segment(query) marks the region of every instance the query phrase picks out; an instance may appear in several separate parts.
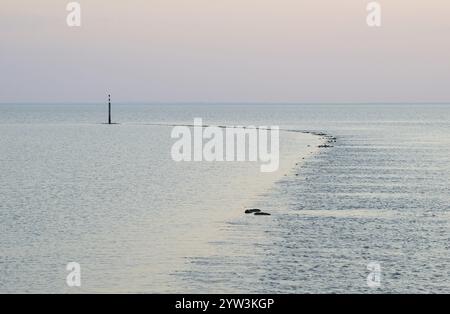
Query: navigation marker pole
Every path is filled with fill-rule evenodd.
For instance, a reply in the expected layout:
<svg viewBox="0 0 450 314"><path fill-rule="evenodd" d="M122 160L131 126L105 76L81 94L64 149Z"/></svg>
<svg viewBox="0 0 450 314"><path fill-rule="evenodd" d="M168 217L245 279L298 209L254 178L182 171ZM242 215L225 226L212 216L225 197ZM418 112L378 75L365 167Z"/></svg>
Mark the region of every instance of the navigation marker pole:
<svg viewBox="0 0 450 314"><path fill-rule="evenodd" d="M111 119L111 96L112 95L108 94L108 114L109 112L108 119L108 124L112 125L110 124L112 124Z"/></svg>

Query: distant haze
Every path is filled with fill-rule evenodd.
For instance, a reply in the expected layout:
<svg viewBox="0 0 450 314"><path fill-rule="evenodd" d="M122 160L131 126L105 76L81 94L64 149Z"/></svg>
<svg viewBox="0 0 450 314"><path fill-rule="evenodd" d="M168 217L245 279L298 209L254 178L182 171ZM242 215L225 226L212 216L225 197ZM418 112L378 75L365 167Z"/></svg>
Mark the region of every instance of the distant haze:
<svg viewBox="0 0 450 314"><path fill-rule="evenodd" d="M104 101L107 92L112 93L114 101L205 102L450 102L450 2L446 0L380 0L383 11L381 28L369 28L366 23L366 0L130 0L126 1L80 0L82 11L82 28L69 28L66 24L66 5L71 1L55 0L2 0L0 12L0 102L77 102Z"/></svg>

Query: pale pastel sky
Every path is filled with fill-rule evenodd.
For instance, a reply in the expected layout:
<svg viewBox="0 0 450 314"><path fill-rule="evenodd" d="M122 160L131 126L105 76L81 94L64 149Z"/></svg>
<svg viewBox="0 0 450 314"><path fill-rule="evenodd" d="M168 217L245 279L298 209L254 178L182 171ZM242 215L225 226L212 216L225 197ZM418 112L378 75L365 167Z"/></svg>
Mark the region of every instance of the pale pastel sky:
<svg viewBox="0 0 450 314"><path fill-rule="evenodd" d="M2 0L0 6L0 102L81 102L104 101L106 92L110 91L116 101L206 102L450 102L450 0L380 0L383 11L381 28L369 28L366 23L366 0L130 0L124 1L102 0L80 0L82 11L82 28L69 28L66 24L66 5L71 1L59 0Z"/></svg>

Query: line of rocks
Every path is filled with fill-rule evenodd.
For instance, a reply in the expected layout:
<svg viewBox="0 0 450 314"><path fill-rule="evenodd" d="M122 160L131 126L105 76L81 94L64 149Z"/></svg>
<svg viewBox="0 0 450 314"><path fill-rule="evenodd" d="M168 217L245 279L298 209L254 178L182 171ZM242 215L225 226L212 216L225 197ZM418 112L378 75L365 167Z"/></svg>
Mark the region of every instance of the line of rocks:
<svg viewBox="0 0 450 314"><path fill-rule="evenodd" d="M306 131L300 131L303 133L311 134L322 137L324 139L326 139L326 143L318 146L318 148L330 148L335 147L331 144L336 143L337 139L337 138L331 135L322 132ZM254 208L256 209L246 209L245 212L246 215L252 214L256 216L271 216L271 214L266 212L263 212L259 209ZM301 159L305 159L304 157ZM310 145L307 146L310 147ZM295 175L298 176L298 174Z"/></svg>
<svg viewBox="0 0 450 314"><path fill-rule="evenodd" d="M326 143L318 146L318 148L330 148L334 147L333 144L336 143L337 139L337 138L331 135L325 134L327 133L317 132L310 132L310 134L311 134L323 137L325 140L326 138Z"/></svg>

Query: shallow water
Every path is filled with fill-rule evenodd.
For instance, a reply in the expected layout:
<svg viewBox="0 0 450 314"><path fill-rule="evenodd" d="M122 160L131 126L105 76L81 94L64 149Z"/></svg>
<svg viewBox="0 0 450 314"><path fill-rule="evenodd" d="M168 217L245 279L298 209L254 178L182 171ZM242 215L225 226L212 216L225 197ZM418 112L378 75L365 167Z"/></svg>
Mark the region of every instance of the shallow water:
<svg viewBox="0 0 450 314"><path fill-rule="evenodd" d="M138 105L114 105L114 119L123 124L109 127L99 124L104 118L104 105L0 105L0 223L0 292L358 292L450 292L449 190L450 182L450 105ZM257 165L245 163L174 163L170 157L170 127L148 125L153 123L170 124L192 124L194 117L202 117L205 124L228 125L278 125L286 129L326 132L339 138L334 146L309 154L308 143L317 146L319 140L312 135L286 132L282 134L283 172L267 177L260 175ZM77 260L82 266L82 288L74 291L65 286L65 264ZM378 261L382 267L381 288L373 289L366 287L367 263ZM242 214L245 206L262 208L272 213L271 217L257 217ZM299 157L308 154L304 161Z"/></svg>

